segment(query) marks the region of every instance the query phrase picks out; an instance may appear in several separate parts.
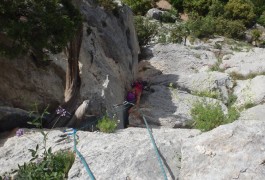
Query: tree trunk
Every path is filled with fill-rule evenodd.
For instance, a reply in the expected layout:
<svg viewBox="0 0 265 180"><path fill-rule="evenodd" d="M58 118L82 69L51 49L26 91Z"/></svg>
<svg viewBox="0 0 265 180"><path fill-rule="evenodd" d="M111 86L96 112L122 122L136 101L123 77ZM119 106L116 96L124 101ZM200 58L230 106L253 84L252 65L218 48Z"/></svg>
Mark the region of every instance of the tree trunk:
<svg viewBox="0 0 265 180"><path fill-rule="evenodd" d="M68 62L66 76L65 98L64 102L61 106L61 107L71 114L66 113L66 116L61 116L55 112L52 116L51 120L48 124L49 129L50 128L57 127L62 127L67 125L72 117L74 113L77 108L77 104L79 96L81 81L79 73L79 66L78 66L80 50L82 41L83 29L83 28L82 24L81 24L75 35L69 44L67 48L68 56Z"/></svg>

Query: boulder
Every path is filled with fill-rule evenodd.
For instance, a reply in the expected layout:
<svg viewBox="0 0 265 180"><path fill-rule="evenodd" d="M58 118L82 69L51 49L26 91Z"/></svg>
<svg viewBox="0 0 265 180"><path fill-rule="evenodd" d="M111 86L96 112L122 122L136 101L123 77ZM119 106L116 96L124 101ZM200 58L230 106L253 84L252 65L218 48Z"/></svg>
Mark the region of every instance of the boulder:
<svg viewBox="0 0 265 180"><path fill-rule="evenodd" d="M117 131L116 133L110 134L95 132L88 132L78 131L77 134L79 137L77 147L84 157L96 179L164 179L154 150L150 139L147 130L142 128L128 128L126 129ZM181 151L181 146L184 141L201 133L197 130L171 129L161 128L163 129L151 129L161 156L168 179L178 179L180 169ZM18 164L22 165L24 162L28 162L31 158L31 153L26 149L31 148L35 149L36 142L41 145L43 137L38 130L29 130L25 129L25 135L18 137L15 136L5 140L5 143L0 146L0 175L18 168ZM48 133L47 147L52 147L53 151L63 150L68 149L73 150L73 140L69 139L58 143L54 142L61 138L58 136L63 134L61 130L53 130ZM75 161L69 172L68 179L89 179L89 176L77 155Z"/></svg>
<svg viewBox="0 0 265 180"><path fill-rule="evenodd" d="M183 145L181 151L182 153L180 179L185 180L209 180L232 179L238 179L242 180L253 179L265 179L264 167L265 157L265 121L254 121L239 121L229 124L220 126L213 130L202 134L186 141Z"/></svg>
<svg viewBox="0 0 265 180"><path fill-rule="evenodd" d="M264 75L262 76L256 76L255 78L246 80L238 80L236 84L238 85L234 88L234 93L237 97L236 106L243 106L247 104L250 104L257 105L264 102L265 100L265 77Z"/></svg>
<svg viewBox="0 0 265 180"><path fill-rule="evenodd" d="M220 66L221 68L225 68L226 69L225 72L230 74L230 73L234 72L246 76L252 73L260 73L265 72L265 66L264 57L265 49L259 48L252 48L252 49L246 52L233 52L233 54L231 55L224 56L223 59L222 63Z"/></svg>
<svg viewBox="0 0 265 180"><path fill-rule="evenodd" d="M148 10L146 14L146 17L151 19L160 20L161 20L161 17L163 13L164 12L156 8L151 8L153 9Z"/></svg>
<svg viewBox="0 0 265 180"><path fill-rule="evenodd" d="M30 121L30 120L34 118L34 115L30 116L29 112L26 111L18 108L14 108L2 106L0 106L0 125L1 123L0 129L0 133L6 131L8 131L14 128L14 123L16 123L16 127L29 127L29 124L26 123Z"/></svg>
<svg viewBox="0 0 265 180"><path fill-rule="evenodd" d="M242 112L241 113L239 119L242 120L258 120L263 121L265 120L264 116L265 112L265 104L260 104L262 105L258 105L248 109Z"/></svg>

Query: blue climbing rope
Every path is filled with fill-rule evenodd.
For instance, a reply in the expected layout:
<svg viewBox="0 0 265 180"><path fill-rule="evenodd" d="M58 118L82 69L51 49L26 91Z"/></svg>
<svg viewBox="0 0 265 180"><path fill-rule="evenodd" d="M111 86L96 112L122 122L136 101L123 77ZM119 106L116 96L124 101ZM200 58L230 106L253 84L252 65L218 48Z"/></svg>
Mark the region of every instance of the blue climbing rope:
<svg viewBox="0 0 265 180"><path fill-rule="evenodd" d="M160 167L164 177L164 180L168 180L163 164L162 160L157 147L153 136L150 129L145 117L144 116L142 112L141 113L141 114L143 118L148 132L152 143L157 157ZM119 107L121 105L125 105L129 104L134 105L136 104L129 102L126 101L121 104L115 105L115 107Z"/></svg>
<svg viewBox="0 0 265 180"><path fill-rule="evenodd" d="M77 142L76 144L76 134L77 130L72 128L68 130L63 131L65 132L69 132L69 130L72 131L70 130L74 131L66 134L71 135L73 135L74 139L74 150L79 157L87 172L91 180L95 180L95 178L86 161L82 154L79 152L76 146Z"/></svg>
<svg viewBox="0 0 265 180"><path fill-rule="evenodd" d="M168 179L164 168L163 163L161 158L157 147L153 136L151 132L148 124L143 114L142 115L143 118L148 132L152 143L156 153L159 164L164 177L164 180L167 180Z"/></svg>

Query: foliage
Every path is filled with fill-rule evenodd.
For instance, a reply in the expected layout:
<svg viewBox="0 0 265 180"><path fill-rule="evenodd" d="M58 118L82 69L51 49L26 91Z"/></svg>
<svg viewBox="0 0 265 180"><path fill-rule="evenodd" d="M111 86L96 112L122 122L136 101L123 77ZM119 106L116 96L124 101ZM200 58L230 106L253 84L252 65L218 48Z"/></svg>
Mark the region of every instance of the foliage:
<svg viewBox="0 0 265 180"><path fill-rule="evenodd" d="M251 32L252 38L256 45L257 45L258 42L260 37L261 37L262 33L261 31L257 29L253 29Z"/></svg>
<svg viewBox="0 0 265 180"><path fill-rule="evenodd" d="M196 102L191 110L191 115L195 122L195 128L199 129L203 131L208 131L222 124L225 118L225 116L223 112L220 104L215 103L215 104L207 102Z"/></svg>
<svg viewBox="0 0 265 180"><path fill-rule="evenodd" d="M254 24L256 16L254 12L254 6L252 2L248 0L230 0L225 6L225 17L232 20L241 20L246 26L250 26Z"/></svg>
<svg viewBox="0 0 265 180"><path fill-rule="evenodd" d="M17 0L11 1L1 1L0 6L0 36L6 36L7 41L0 41L0 55L13 55L15 56L21 53L25 53L29 51L33 52L33 54L43 60L45 50L51 51L53 53L61 52L68 42L73 36L82 21L80 12L72 5L70 0L29 0L25 1Z"/></svg>
<svg viewBox="0 0 265 180"><path fill-rule="evenodd" d="M130 7L135 15L142 15L142 16L146 14L148 10L152 8L152 4L154 3L154 0L122 0L123 2L124 3Z"/></svg>
<svg viewBox="0 0 265 180"><path fill-rule="evenodd" d="M180 12L183 12L184 11L183 2L185 0L172 0L168 1L170 2L172 6Z"/></svg>
<svg viewBox="0 0 265 180"><path fill-rule="evenodd" d="M175 23L175 22L177 19L179 15L178 14L177 9L176 11L173 7L170 11L166 11L162 13L161 17L161 21L167 23Z"/></svg>
<svg viewBox="0 0 265 180"><path fill-rule="evenodd" d="M211 4L211 0L184 0L183 4L184 8L187 12L192 12L196 13L201 16L206 16L209 12L209 8Z"/></svg>
<svg viewBox="0 0 265 180"><path fill-rule="evenodd" d="M29 115L30 117L34 115L34 119L32 121L28 122L27 123L34 126L38 128L42 128L43 122L42 122L46 115L51 114L48 111L49 105L44 109L42 113L40 113L39 109L37 104L34 104L34 110L31 111Z"/></svg>
<svg viewBox="0 0 265 180"><path fill-rule="evenodd" d="M224 13L224 3L220 2L222 1L216 0L212 0L212 3L209 7L209 11L208 15L215 17L218 17L223 15Z"/></svg>
<svg viewBox="0 0 265 180"><path fill-rule="evenodd" d="M210 90L206 91L200 91L192 92L192 94L198 96L203 97L207 97L217 99L221 98L220 97L220 93L217 91L211 91L213 90L209 91Z"/></svg>
<svg viewBox="0 0 265 180"><path fill-rule="evenodd" d="M240 115L239 111L234 107L229 107L228 109L228 113L225 119L223 124L230 123L238 119Z"/></svg>
<svg viewBox="0 0 265 180"><path fill-rule="evenodd" d="M204 101L199 101L195 103L194 103L192 108L191 111L191 115L194 121L195 121L194 126L194 127L203 131L208 131L220 125L233 122L234 121L239 117L239 113L237 109L234 107L228 107L228 113L229 114L225 115L220 104L216 103L212 103Z"/></svg>
<svg viewBox="0 0 265 180"><path fill-rule="evenodd" d="M99 5L101 6L107 11L111 12L117 9L118 8L118 4L113 0L97 0Z"/></svg>
<svg viewBox="0 0 265 180"><path fill-rule="evenodd" d="M111 119L106 115L100 120L99 121L97 125L97 128L102 132L109 133L113 133L115 130L117 126L117 124L115 120Z"/></svg>
<svg viewBox="0 0 265 180"><path fill-rule="evenodd" d="M263 11L262 15L261 15L257 21L257 22L263 26L265 26L265 11Z"/></svg>
<svg viewBox="0 0 265 180"><path fill-rule="evenodd" d="M187 26L189 29L192 35L199 38L207 37L211 37L215 32L215 20L214 18L210 16L205 16L207 17L199 17L195 19L191 19L187 22Z"/></svg>
<svg viewBox="0 0 265 180"><path fill-rule="evenodd" d="M63 179L67 178L68 171L69 171L74 161L75 157L74 153L65 151L67 152L60 151L55 154L53 154L50 150L47 155L45 155L42 161L38 163L35 163L31 162L27 164L25 162L23 166L19 166L19 168L17 176L18 179L38 179L42 180L53 179L59 179L63 180Z"/></svg>
<svg viewBox="0 0 265 180"><path fill-rule="evenodd" d="M137 33L138 39L139 44L140 46L147 45L150 41L157 33L157 25L148 21L149 20L142 18L144 17L139 16L135 16L134 18L135 28Z"/></svg>
<svg viewBox="0 0 265 180"><path fill-rule="evenodd" d="M241 21L237 20L231 20L225 19L221 17L220 17L215 20L215 26L216 32L217 34L225 36L229 38L242 39L244 37L244 33L246 29L244 25Z"/></svg>

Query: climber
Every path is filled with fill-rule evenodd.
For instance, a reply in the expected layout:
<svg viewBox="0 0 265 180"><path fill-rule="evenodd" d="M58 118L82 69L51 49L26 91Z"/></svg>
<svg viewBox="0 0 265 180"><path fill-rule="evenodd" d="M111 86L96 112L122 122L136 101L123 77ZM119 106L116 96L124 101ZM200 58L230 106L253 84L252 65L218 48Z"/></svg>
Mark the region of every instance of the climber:
<svg viewBox="0 0 265 180"><path fill-rule="evenodd" d="M139 109L140 100L142 93L143 89L148 90L149 88L146 81L143 81L139 79L136 81L131 85L132 89L128 91L126 98L126 102L127 101L132 104L127 104L125 108L125 114L124 118L125 118L124 122L124 126L125 128L128 127L129 121L129 114L133 112L137 112L138 114L137 110ZM132 105L133 103L135 105Z"/></svg>

